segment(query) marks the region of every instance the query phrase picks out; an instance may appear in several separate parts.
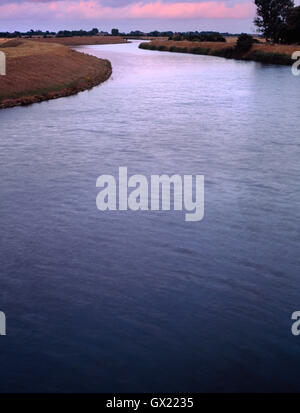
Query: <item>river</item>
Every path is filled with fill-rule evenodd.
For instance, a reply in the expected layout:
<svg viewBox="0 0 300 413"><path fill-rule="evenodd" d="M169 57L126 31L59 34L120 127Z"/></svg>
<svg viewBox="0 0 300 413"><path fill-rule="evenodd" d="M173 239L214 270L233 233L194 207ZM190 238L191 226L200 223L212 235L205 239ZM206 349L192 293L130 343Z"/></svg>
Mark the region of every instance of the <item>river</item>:
<svg viewBox="0 0 300 413"><path fill-rule="evenodd" d="M298 391L300 375L300 338L291 334L291 313L300 309L299 246L300 191L299 176L300 79L292 75L290 68L210 57L142 50L134 42L130 44L79 47L80 51L109 59L114 67L111 79L98 87L71 97L0 111L0 221L1 225L0 272L0 308L7 316L7 336L0 337L0 391L74 392L177 391ZM200 174L205 176L205 218L200 222L185 222L183 213L176 211L99 211L96 207L96 178L102 174L117 175L119 166L127 166L129 174Z"/></svg>

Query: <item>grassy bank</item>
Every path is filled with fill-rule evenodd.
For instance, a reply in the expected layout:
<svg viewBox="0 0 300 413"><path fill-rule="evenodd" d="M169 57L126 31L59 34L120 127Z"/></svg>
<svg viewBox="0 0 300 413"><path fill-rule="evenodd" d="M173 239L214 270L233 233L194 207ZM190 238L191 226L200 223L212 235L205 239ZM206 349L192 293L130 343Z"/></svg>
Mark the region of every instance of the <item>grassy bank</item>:
<svg viewBox="0 0 300 413"><path fill-rule="evenodd" d="M53 44L46 42L38 42L27 40L17 39L0 43L0 50L6 54L6 76L0 76L0 108L4 108L21 105L25 105L46 100L72 95L80 91L86 90L103 82L110 77L112 70L110 62L106 60L101 59L72 50L68 47L58 44Z"/></svg>
<svg viewBox="0 0 300 413"><path fill-rule="evenodd" d="M122 37L118 36L75 36L71 37L40 38L34 39L27 39L33 42L46 43L52 43L59 44L67 46L71 46L92 45L114 44L125 43L126 41Z"/></svg>
<svg viewBox="0 0 300 413"><path fill-rule="evenodd" d="M300 50L300 46L294 45L276 45L264 43L252 45L251 49L243 53L235 48L235 43L207 42L175 41L153 41L148 43L141 43L139 47L143 49L173 52L215 56L233 59L249 60L254 61L271 64L290 65L294 62L291 58L292 53L296 50Z"/></svg>

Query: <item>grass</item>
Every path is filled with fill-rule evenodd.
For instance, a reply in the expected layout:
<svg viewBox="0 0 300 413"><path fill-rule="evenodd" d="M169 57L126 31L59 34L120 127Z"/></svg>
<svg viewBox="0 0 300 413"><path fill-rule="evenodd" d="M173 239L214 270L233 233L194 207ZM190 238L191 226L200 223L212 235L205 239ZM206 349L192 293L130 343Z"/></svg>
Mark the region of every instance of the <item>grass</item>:
<svg viewBox="0 0 300 413"><path fill-rule="evenodd" d="M52 38L43 38L27 39L32 42L58 44L69 46L93 45L112 44L125 43L125 41L122 37L118 36L76 36L72 37Z"/></svg>
<svg viewBox="0 0 300 413"><path fill-rule="evenodd" d="M190 48L190 52L193 54L205 55L209 55L210 53L210 48L195 47L191 49Z"/></svg>
<svg viewBox="0 0 300 413"><path fill-rule="evenodd" d="M141 43L140 48L144 49L174 52L181 53L188 53L202 55L209 55L233 59L251 60L263 63L283 65L291 65L293 61L292 61L291 56L293 52L300 49L300 45L285 45L269 44L262 41L260 44L253 44L250 50L245 51L237 50L236 47L236 38L235 43L231 37L230 42L225 43L215 42L201 42L201 46L195 46L195 42L185 41L159 41L155 40L148 43Z"/></svg>
<svg viewBox="0 0 300 413"><path fill-rule="evenodd" d="M21 105L58 97L63 96L67 96L92 87L106 80L111 74L111 64L107 60L99 59L95 57L74 51L68 47L57 44L50 44L27 41L22 40L20 43L5 42L0 44L0 50L4 51L7 57L7 76L0 76L0 108L17 105Z"/></svg>
<svg viewBox="0 0 300 413"><path fill-rule="evenodd" d="M253 60L259 62L269 64L288 65L292 65L293 61L289 55L281 53L264 52L264 51L255 50L248 55L249 60Z"/></svg>

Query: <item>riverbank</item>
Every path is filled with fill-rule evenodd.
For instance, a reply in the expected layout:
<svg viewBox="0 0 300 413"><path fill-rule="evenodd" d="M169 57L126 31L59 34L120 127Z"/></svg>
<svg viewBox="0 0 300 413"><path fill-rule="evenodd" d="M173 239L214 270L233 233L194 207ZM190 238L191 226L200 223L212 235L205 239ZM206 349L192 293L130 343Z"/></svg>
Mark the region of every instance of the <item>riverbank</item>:
<svg viewBox="0 0 300 413"><path fill-rule="evenodd" d="M294 45L282 45L262 43L263 44L253 44L250 50L246 52L238 51L235 47L235 43L209 42L174 41L153 41L146 43L141 43L139 47L143 49L163 51L182 53L187 53L203 55L208 55L234 59L255 61L264 63L284 65L290 65L294 62L291 58L292 53L297 50L300 50L300 46Z"/></svg>
<svg viewBox="0 0 300 413"><path fill-rule="evenodd" d="M120 36L74 36L72 37L64 37L42 38L33 38L28 40L35 42L44 43L52 43L75 47L77 46L90 45L118 44L124 43L128 42Z"/></svg>
<svg viewBox="0 0 300 413"><path fill-rule="evenodd" d="M100 84L109 78L112 72L110 61L101 59L75 51L66 46L60 44L48 42L40 42L18 39L2 42L0 45L0 51L4 52L6 56L6 76L0 76L0 108L19 106L72 95Z"/></svg>

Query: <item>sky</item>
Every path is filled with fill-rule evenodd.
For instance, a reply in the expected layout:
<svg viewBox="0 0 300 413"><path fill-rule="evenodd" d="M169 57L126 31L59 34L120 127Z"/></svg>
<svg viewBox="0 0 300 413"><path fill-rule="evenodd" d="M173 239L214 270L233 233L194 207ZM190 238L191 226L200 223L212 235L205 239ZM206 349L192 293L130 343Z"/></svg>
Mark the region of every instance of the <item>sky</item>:
<svg viewBox="0 0 300 413"><path fill-rule="evenodd" d="M90 29L96 27L100 30L109 31L114 27L127 32L133 30L149 31L156 30L189 31L214 30L224 32L238 33L242 32L255 33L253 22L255 11L254 0L0 0L0 31L26 31L32 29L50 30L73 29ZM296 4L300 4L300 0L296 0Z"/></svg>

